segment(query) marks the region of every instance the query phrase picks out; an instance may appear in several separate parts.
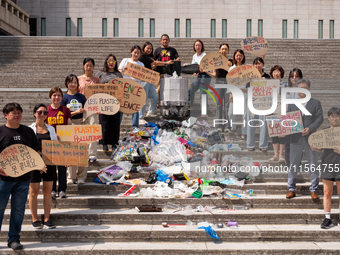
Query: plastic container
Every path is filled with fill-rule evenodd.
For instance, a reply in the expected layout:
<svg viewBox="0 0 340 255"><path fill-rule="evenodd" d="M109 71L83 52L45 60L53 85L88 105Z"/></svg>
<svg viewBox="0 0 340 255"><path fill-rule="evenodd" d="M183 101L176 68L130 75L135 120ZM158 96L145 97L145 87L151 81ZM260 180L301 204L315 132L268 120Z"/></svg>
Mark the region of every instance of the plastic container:
<svg viewBox="0 0 340 255"><path fill-rule="evenodd" d="M237 206L233 205L233 209L236 210L248 210L248 207L244 206Z"/></svg>

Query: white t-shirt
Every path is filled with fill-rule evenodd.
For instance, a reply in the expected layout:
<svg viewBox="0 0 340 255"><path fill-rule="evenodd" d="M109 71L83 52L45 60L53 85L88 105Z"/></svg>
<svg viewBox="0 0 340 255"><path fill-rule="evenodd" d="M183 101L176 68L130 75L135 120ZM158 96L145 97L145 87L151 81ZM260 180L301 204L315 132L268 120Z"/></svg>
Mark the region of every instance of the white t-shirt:
<svg viewBox="0 0 340 255"><path fill-rule="evenodd" d="M200 64L200 63L202 59L206 54L205 52L202 52L200 56L197 56L197 53L194 54L192 60L192 64Z"/></svg>
<svg viewBox="0 0 340 255"><path fill-rule="evenodd" d="M130 59L132 58L124 58L121 62L118 68L119 70L123 70L124 66L125 68L128 62L144 67L144 64L143 63L139 61L135 62ZM138 79L131 77L125 74L123 74L123 78L126 78L131 79L139 83L140 85L142 82L142 81Z"/></svg>

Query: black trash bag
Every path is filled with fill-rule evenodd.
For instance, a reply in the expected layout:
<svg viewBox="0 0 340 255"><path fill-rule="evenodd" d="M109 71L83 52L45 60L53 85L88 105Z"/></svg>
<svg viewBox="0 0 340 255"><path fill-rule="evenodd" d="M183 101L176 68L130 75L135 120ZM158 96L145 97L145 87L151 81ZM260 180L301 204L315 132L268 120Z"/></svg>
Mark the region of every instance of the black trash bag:
<svg viewBox="0 0 340 255"><path fill-rule="evenodd" d="M243 172L239 171L241 172L237 172L235 175L235 176L238 180L239 181L240 181L247 178L247 173Z"/></svg>
<svg viewBox="0 0 340 255"><path fill-rule="evenodd" d="M182 66L181 69L181 73L190 74L199 73L199 65L197 64L188 64L190 65Z"/></svg>
<svg viewBox="0 0 340 255"><path fill-rule="evenodd" d="M150 172L148 179L146 181L147 184L153 184L157 182L157 174L154 172Z"/></svg>

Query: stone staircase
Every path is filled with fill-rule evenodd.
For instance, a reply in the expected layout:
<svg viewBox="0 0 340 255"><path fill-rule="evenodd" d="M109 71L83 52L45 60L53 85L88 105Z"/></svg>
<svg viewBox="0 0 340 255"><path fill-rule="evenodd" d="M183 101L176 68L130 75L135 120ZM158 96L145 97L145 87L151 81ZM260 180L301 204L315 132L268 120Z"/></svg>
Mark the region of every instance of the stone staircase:
<svg viewBox="0 0 340 255"><path fill-rule="evenodd" d="M131 186L95 184L94 180L97 170L113 163L99 144L98 151L98 161L88 166L88 177L84 185L69 185L67 191L68 198L53 200L51 218L58 228L50 230L36 230L31 227L31 218L28 203L21 235L21 241L26 249L21 254L200 254L338 254L340 230L337 226L328 230L319 229L324 218L322 182L319 186L320 201L312 201L309 191L309 174L304 172L298 173L297 197L289 200L285 198L286 191L287 172L262 172L253 183L245 184L242 188L231 184L230 188L246 190L265 190L267 195L247 197L236 200L231 200L209 197L198 199L175 199L132 197L117 197ZM33 123L32 109L37 102L49 104L48 91L53 86L63 87L64 79L69 73L82 74L82 59L90 55L96 62L95 72L99 70L107 54L113 52L119 60L130 56L129 49L134 44L142 44L144 40L136 39L96 38L0 37L0 106L16 101L24 107L23 124ZM312 77L312 97L320 100L324 110L325 119L330 107L338 105L339 94L337 80L340 40L279 40L269 39L270 48L265 58L267 73L273 64L281 64L287 72L294 67L300 67L307 78ZM137 212L134 207L144 205L165 206L169 202L183 206L190 205L194 207L199 205L217 207L210 212L199 212L189 215L184 215L169 209L162 212L146 213ZM221 228L213 227L221 240L214 242L205 231L185 226L188 220L196 223L206 221L214 224L223 223L229 220L238 222L239 229ZM230 153L238 157L253 157L254 161L265 162L274 155L270 141L268 152L260 152L257 148L252 152L247 152L245 141L239 141L239 127L234 137L244 150ZM193 39L171 39L171 45L177 49L183 62L191 62ZM0 237L0 254L16 254L7 247L7 239L10 210L7 208ZM240 46L240 39L203 39L207 52L215 51L221 42L229 42L232 51ZM339 201L335 186L332 201L332 215L333 223L339 223L338 205ZM131 129L131 115L124 115L121 131L121 139L126 134L122 131ZM208 114L204 119L211 123L215 115L213 100L208 98L209 105ZM200 116L199 94L197 93L193 112L193 116ZM43 215L43 197L38 195L38 215ZM130 174L131 178L147 177L148 173ZM233 210L233 206L244 205L250 210ZM159 44L159 39L150 39L156 48ZM169 228L161 227L162 221L171 224ZM246 54L247 63L251 63L253 56ZM151 185L137 186L136 192ZM275 162L268 165L280 167L280 163ZM326 118L322 127L329 126ZM156 121L160 118L151 118L147 121ZM216 157L221 157L223 153L216 153ZM304 156L302 164L307 163ZM5 123L3 117L0 122Z"/></svg>

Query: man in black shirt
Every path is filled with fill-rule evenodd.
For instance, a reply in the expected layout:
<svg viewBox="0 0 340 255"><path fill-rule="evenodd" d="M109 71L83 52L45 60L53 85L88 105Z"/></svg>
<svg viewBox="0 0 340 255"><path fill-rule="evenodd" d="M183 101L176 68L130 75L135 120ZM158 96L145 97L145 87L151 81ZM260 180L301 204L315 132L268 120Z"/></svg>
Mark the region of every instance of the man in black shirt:
<svg viewBox="0 0 340 255"><path fill-rule="evenodd" d="M11 212L8 237L8 246L14 250L20 250L24 248L20 243L20 233L25 211L25 206L27 199L28 192L31 175L31 171L19 177L8 177L0 166L0 231L1 228L5 210L10 196L11 196ZM16 103L10 103L5 105L3 109L4 117L8 120L6 124L0 127L0 153L9 146L15 144L23 144L37 151L41 151L41 147L32 129L26 126L20 124L22 117L22 109L20 105Z"/></svg>
<svg viewBox="0 0 340 255"><path fill-rule="evenodd" d="M170 39L168 35L167 34L163 34L160 41L162 45L162 46L157 48L154 53L154 60L164 62L166 62L170 60L180 61L180 58L175 48L169 47ZM166 74L164 73L173 74L166 71L170 68L168 68L168 65L163 65L165 66L158 66L156 70L158 72L161 74Z"/></svg>

